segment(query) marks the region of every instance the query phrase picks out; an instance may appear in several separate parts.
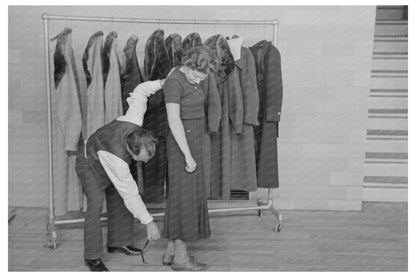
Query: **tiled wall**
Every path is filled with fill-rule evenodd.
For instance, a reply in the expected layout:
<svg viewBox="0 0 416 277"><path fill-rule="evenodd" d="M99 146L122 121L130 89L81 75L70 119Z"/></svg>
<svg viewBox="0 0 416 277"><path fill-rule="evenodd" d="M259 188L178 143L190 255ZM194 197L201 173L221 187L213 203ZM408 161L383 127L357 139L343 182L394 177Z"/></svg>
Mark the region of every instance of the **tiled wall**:
<svg viewBox="0 0 416 277"><path fill-rule="evenodd" d="M284 88L283 108L280 125L279 160L280 188L273 192L276 209L291 209L360 210L361 206L369 87L373 44L375 13L375 6L329 6L197 7L38 7L9 7L9 206L35 206L48 207L47 149L45 79L41 14L45 12L55 14L120 17L210 19L279 19L278 46L281 53ZM119 33L119 52L130 34L136 33L139 37L138 52L140 63L143 59L144 43L153 30L159 27L163 28L166 34L177 32L183 36L193 31L199 32L203 39L215 33L231 34L237 33L246 38L244 44L250 46L262 39L272 40L272 27L214 26L179 26L151 24L145 25L114 23L88 23L51 21L50 36L57 34L68 24L73 30L73 43L80 79L85 80L81 67L81 57L89 36L100 29L106 34L113 29ZM252 193L253 198L263 193ZM85 81L80 86L85 89Z"/></svg>

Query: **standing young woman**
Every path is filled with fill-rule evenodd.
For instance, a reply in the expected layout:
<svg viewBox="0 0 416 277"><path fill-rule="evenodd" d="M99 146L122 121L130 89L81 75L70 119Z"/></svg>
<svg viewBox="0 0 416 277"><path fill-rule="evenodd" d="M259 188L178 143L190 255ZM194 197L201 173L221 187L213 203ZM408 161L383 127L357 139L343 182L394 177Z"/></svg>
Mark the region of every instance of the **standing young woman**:
<svg viewBox="0 0 416 277"><path fill-rule="evenodd" d="M164 222L163 236L169 239L166 251L163 257L163 264L172 266L173 270L199 271L208 268L206 264L198 263L193 257L188 255L186 244L188 242L210 237L210 230L207 203L206 186L204 179L204 161L210 157L204 157L204 140L209 136L206 124L205 111L205 95L202 89L200 82L206 78L211 70L215 69L216 61L209 49L201 46L190 49L187 53L182 66L176 67L167 79L164 87L165 101L170 131L167 142L169 191Z"/></svg>

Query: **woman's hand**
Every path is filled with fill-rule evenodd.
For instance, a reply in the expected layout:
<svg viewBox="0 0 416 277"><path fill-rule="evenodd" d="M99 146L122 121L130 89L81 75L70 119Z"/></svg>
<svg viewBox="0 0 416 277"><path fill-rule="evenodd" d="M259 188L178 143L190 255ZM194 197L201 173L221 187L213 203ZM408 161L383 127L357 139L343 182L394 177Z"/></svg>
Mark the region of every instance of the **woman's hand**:
<svg viewBox="0 0 416 277"><path fill-rule="evenodd" d="M194 170L195 172L196 167L196 163L192 156L190 155L186 157L185 156L186 166L185 168L187 172L192 173Z"/></svg>

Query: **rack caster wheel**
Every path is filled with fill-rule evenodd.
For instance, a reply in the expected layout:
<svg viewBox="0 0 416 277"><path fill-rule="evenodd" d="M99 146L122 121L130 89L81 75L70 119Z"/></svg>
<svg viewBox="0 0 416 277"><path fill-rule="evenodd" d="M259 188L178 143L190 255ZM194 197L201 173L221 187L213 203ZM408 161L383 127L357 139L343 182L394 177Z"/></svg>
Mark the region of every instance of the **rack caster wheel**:
<svg viewBox="0 0 416 277"><path fill-rule="evenodd" d="M49 248L49 249L53 250L57 248L57 243L54 241L49 242L46 246L45 244L45 248Z"/></svg>
<svg viewBox="0 0 416 277"><path fill-rule="evenodd" d="M280 232L280 231L282 227L282 226L280 223L276 225L275 228L275 232Z"/></svg>
<svg viewBox="0 0 416 277"><path fill-rule="evenodd" d="M44 247L52 250L56 249L58 247L57 240L57 234L56 230L49 230L48 235L49 236L50 236L48 244L44 245Z"/></svg>

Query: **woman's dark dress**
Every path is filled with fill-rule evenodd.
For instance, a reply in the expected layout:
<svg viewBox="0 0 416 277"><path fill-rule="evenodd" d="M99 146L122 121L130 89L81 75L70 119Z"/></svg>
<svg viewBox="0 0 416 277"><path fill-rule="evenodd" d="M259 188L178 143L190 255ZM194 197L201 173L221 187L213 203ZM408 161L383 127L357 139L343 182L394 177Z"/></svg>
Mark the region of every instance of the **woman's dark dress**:
<svg viewBox="0 0 416 277"><path fill-rule="evenodd" d="M169 134L167 140L168 173L169 183L169 193L164 220L163 236L171 240L178 239L185 241L193 241L202 238L208 238L210 233L205 180L204 176L206 168L206 161L210 158L205 146L205 142L209 139L206 123L204 107L205 95L200 85L193 85L186 80L184 73L180 71L178 66L167 79L164 87L165 103L176 103L180 105L180 116L183 124L186 137L192 156L196 163L196 170L190 173L185 170L186 164L184 156L171 132Z"/></svg>

